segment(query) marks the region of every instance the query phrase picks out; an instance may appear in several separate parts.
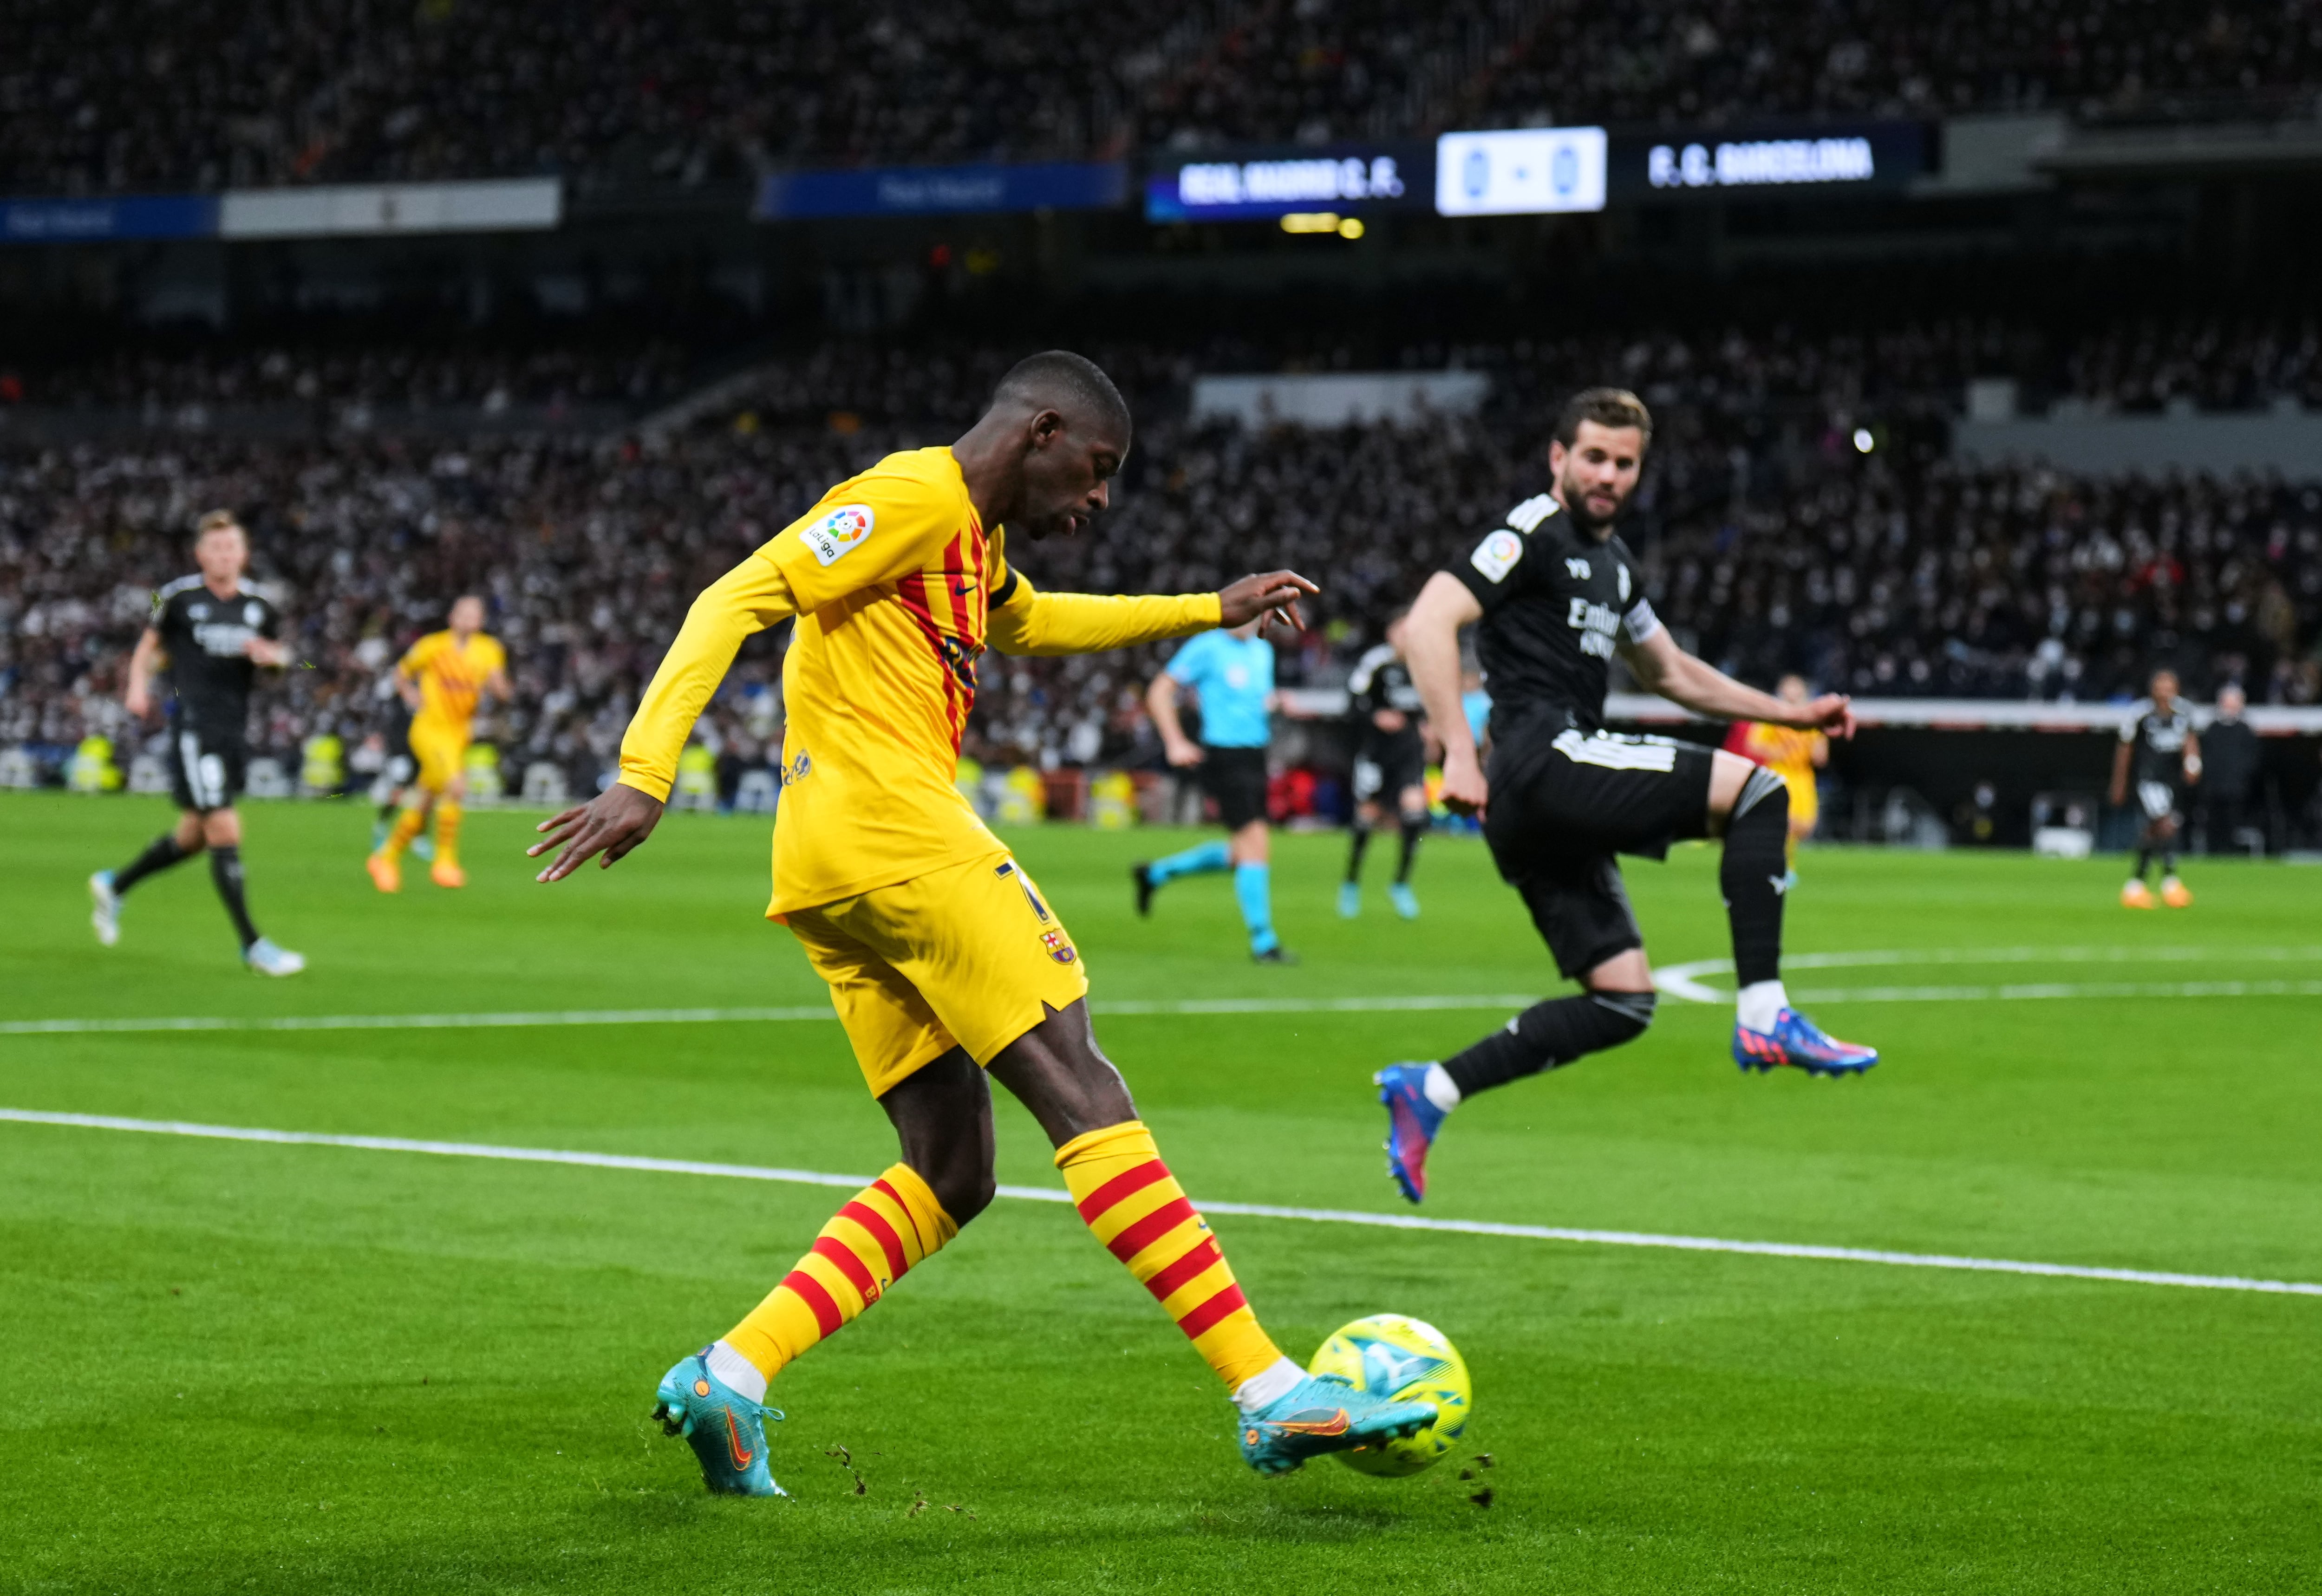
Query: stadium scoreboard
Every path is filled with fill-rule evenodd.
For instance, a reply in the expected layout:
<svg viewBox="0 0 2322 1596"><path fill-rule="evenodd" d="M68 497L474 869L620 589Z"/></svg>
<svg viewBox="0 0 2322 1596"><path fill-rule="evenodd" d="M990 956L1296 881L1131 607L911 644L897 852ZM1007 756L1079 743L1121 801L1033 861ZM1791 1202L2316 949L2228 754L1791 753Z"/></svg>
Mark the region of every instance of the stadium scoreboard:
<svg viewBox="0 0 2322 1596"><path fill-rule="evenodd" d="M1419 212L1451 217L1595 213L1609 207L1809 191L1819 196L1901 192L1933 168L1936 141L1930 125L1920 122L1876 122L1739 130L1663 128L1628 131L1586 126L1449 132L1434 140L1223 150L1166 160L1147 172L1145 213L1150 222L1259 221L1312 212Z"/></svg>

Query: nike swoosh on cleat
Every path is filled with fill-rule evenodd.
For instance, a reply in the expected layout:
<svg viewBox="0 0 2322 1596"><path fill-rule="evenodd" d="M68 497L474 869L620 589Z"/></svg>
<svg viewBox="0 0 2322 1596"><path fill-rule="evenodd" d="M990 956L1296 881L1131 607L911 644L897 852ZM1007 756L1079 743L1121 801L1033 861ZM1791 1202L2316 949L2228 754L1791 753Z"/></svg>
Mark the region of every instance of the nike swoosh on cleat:
<svg viewBox="0 0 2322 1596"><path fill-rule="evenodd" d="M1286 1435L1308 1435L1321 1436L1333 1436L1346 1434L1351 1426L1345 1409L1333 1409L1327 1419L1297 1418L1269 1421L1271 1428Z"/></svg>
<svg viewBox="0 0 2322 1596"><path fill-rule="evenodd" d="M731 1409L722 1409L728 1433L730 1459L737 1472L746 1472L754 1459L754 1453L743 1449Z"/></svg>

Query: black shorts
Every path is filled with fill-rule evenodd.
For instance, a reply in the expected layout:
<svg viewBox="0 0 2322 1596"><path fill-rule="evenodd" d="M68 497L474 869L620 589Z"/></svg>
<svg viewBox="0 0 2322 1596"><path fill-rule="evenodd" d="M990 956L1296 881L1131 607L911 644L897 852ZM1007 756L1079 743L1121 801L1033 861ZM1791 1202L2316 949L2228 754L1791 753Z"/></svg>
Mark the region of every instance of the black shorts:
<svg viewBox="0 0 2322 1596"><path fill-rule="evenodd" d="M1425 788L1424 744L1415 736L1387 738L1366 738L1358 750L1352 771L1352 791L1357 802L1391 806L1398 803L1401 793L1411 788Z"/></svg>
<svg viewBox="0 0 2322 1596"><path fill-rule="evenodd" d="M1264 748L1208 746L1198 772L1202 791L1218 805L1220 821L1230 830L1238 830L1255 820L1264 820L1268 816L1266 752Z"/></svg>
<svg viewBox="0 0 2322 1596"><path fill-rule="evenodd" d="M242 738L220 736L191 725L180 725L171 727L169 739L172 796L179 808L202 813L231 807L244 788L249 753Z"/></svg>
<svg viewBox="0 0 2322 1596"><path fill-rule="evenodd" d="M1548 725L1530 737L1522 727L1496 736L1488 775L1490 799L1484 832L1502 876L1517 888L1564 976L1576 977L1620 953L1642 946L1642 938L1621 880L1616 853L1663 858L1673 841L1705 835L1713 752L1709 748L1664 738L1631 736Z"/></svg>

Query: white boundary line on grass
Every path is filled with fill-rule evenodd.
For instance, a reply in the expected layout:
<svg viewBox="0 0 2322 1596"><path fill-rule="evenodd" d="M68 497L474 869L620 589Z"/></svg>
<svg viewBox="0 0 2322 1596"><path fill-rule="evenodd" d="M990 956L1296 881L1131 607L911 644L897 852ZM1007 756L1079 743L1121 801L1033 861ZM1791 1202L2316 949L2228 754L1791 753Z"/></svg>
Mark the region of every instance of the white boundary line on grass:
<svg viewBox="0 0 2322 1596"><path fill-rule="evenodd" d="M546 1010L467 1013L256 1017L230 1016L69 1017L0 1021L0 1035L166 1033L404 1030L685 1024L831 1022L837 1017L827 1004L809 1006ZM2205 960L2322 963L2322 946L2239 949L2089 947L1857 951L1791 955L1784 962L1792 971L1909 964L2107 963ZM1976 1000L2075 998L2322 996L2322 980L2017 984L2003 986L1881 987L1799 990L1799 1002ZM1521 1010L1540 1000L1534 994L1091 1000L1094 1017L1174 1017ZM1656 971L1653 980L1663 994L1689 1002L1728 1004L1733 995L1702 983L1701 976L1731 972L1731 960L1716 959L1670 965Z"/></svg>
<svg viewBox="0 0 2322 1596"><path fill-rule="evenodd" d="M1206 1213L1418 1231L2109 1281L2138 1284L2322 1297L2322 1284L2316 1283L1821 1245L1422 1218L1418 1216L1203 1200L1197 1205ZM314 1145L848 1188L868 1185L866 1176L779 1168L564 1150L378 1136L339 1135L0 1108L0 1121L27 1124L281 1145ZM1069 1192L1045 1187L1001 1185L1000 1197L1051 1203L1070 1203Z"/></svg>
<svg viewBox="0 0 2322 1596"><path fill-rule="evenodd" d="M2029 963L2102 963L2217 962L2322 963L2322 946L2229 948L2076 946L2072 947L1851 951L1789 955L1782 962L1788 971L1925 964L2002 965ZM2322 996L2322 980L2222 980L2165 982L2052 982L1960 986L1895 986L1799 990L1791 995L1800 1003L2024 1000L2086 998L2166 998ZM1732 973L1731 959L1709 959L1661 967L1652 973L1657 990L1672 999L1698 1003L1729 1004L1734 995L1705 984L1701 977Z"/></svg>
<svg viewBox="0 0 2322 1596"><path fill-rule="evenodd" d="M523 1011L484 1013L265 1017L219 1016L33 1019L0 1022L0 1035L165 1032L276 1032L566 1026L756 1022L836 1022L836 1015L827 1004L811 1006ZM1339 999L1238 999L1091 1001L1090 1011L1096 1017L1183 1017L1522 1009L1539 1000L1537 995L1505 995L1353 997Z"/></svg>

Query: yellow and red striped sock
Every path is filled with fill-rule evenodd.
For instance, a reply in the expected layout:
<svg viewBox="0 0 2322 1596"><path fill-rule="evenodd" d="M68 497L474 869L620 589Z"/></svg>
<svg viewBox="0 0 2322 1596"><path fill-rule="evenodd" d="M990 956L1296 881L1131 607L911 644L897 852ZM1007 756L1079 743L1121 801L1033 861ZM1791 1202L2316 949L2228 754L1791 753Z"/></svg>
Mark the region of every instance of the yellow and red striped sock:
<svg viewBox="0 0 2322 1596"><path fill-rule="evenodd" d="M823 1227L812 1247L774 1290L723 1339L770 1380L783 1367L861 1314L908 1272L957 1235L957 1228L919 1174L900 1163L858 1193Z"/></svg>
<svg viewBox="0 0 2322 1596"><path fill-rule="evenodd" d="M1204 1219L1195 1211L1158 1154L1155 1141L1140 1121L1129 1121L1075 1137L1055 1155L1080 1215L1099 1240L1145 1285L1226 1384L1230 1393L1283 1362L1283 1355L1258 1324Z"/></svg>
<svg viewBox="0 0 2322 1596"><path fill-rule="evenodd" d="M457 867L459 859L459 840L463 814L462 806L457 801L445 799L439 802L435 808L437 862Z"/></svg>
<svg viewBox="0 0 2322 1596"><path fill-rule="evenodd" d="M397 860L426 824L425 816L416 808L407 807L400 811L380 852L389 860Z"/></svg>

